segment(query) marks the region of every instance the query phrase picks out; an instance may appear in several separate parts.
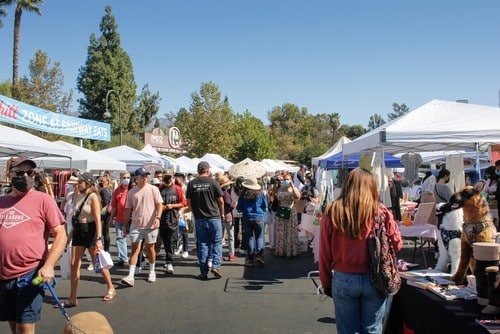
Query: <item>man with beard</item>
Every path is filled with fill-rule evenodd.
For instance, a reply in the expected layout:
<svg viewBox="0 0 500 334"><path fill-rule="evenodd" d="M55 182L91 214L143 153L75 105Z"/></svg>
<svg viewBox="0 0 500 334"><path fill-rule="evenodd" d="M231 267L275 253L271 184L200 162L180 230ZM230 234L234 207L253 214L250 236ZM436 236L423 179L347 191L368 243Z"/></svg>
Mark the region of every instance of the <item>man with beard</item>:
<svg viewBox="0 0 500 334"><path fill-rule="evenodd" d="M35 333L35 322L40 319L44 293L43 284L35 285L31 283L34 278L41 277L44 282L50 282L54 276L54 266L61 255L67 241L66 231L64 225L65 221L55 201L48 194L33 190L35 170L36 166L35 162L26 157L18 157L12 159L8 168L12 189L9 195L0 197L0 321L8 321L12 333ZM48 250L48 236L53 235L52 248Z"/></svg>

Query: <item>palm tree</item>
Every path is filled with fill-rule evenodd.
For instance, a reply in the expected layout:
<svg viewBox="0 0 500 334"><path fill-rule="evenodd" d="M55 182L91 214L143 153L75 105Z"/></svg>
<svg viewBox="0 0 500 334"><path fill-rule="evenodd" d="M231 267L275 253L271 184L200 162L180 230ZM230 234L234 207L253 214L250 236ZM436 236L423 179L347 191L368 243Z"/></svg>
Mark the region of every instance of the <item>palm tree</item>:
<svg viewBox="0 0 500 334"><path fill-rule="evenodd" d="M42 15L38 5L44 3L44 0L4 0L0 2L5 5L12 5L15 1L16 5L14 23L13 55L13 68L12 83L14 87L18 80L19 47L20 33L21 19L23 10L30 12L34 12L39 15Z"/></svg>

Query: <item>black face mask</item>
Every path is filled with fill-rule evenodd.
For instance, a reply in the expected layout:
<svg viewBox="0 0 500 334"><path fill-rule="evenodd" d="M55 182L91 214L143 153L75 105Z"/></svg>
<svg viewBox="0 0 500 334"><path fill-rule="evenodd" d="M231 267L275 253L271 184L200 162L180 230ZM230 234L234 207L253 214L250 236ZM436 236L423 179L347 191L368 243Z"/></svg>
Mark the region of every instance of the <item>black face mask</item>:
<svg viewBox="0 0 500 334"><path fill-rule="evenodd" d="M18 191L23 193L27 192L32 189L34 184L34 180L33 178L26 175L25 175L18 177L16 176L11 178L11 183L12 187Z"/></svg>

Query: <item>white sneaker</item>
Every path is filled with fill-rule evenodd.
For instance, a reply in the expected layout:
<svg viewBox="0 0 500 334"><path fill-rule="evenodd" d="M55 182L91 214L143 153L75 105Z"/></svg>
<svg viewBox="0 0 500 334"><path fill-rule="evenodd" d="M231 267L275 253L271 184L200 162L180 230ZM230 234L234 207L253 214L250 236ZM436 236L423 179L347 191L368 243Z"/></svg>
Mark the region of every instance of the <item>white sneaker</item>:
<svg viewBox="0 0 500 334"><path fill-rule="evenodd" d="M147 282L153 283L156 282L156 274L153 270L153 272L149 272Z"/></svg>
<svg viewBox="0 0 500 334"><path fill-rule="evenodd" d="M174 269L172 264L168 263L167 266L167 273L172 274L174 274Z"/></svg>
<svg viewBox="0 0 500 334"><path fill-rule="evenodd" d="M208 268L212 268L212 260L210 260L212 259L208 260L208 265L207 263L208 267Z"/></svg>
<svg viewBox="0 0 500 334"><path fill-rule="evenodd" d="M181 257L185 259L189 257L189 253L186 251L184 251L181 256Z"/></svg>
<svg viewBox="0 0 500 334"><path fill-rule="evenodd" d="M94 266L91 262L87 268L88 271L94 271Z"/></svg>
<svg viewBox="0 0 500 334"><path fill-rule="evenodd" d="M127 276L121 279L121 283L122 283L130 287L133 287L134 285L134 278L129 276Z"/></svg>

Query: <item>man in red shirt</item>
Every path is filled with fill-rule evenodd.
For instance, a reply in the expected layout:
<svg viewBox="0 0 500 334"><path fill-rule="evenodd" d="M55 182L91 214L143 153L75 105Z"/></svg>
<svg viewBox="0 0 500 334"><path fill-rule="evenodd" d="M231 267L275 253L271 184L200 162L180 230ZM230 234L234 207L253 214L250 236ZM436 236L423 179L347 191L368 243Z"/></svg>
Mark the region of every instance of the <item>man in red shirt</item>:
<svg viewBox="0 0 500 334"><path fill-rule="evenodd" d="M125 207L126 200L130 181L130 173L126 171L122 171L120 174L120 185L117 187L112 196L111 205L112 210L109 219L108 226L110 226L115 218L116 241L119 260L117 264L119 266L128 266L129 264L128 260L127 241L126 237L123 237L122 232L124 219Z"/></svg>
<svg viewBox="0 0 500 334"><path fill-rule="evenodd" d="M67 241L66 231L64 226L65 221L54 199L45 193L34 190L33 186L36 166L35 162L26 157L18 157L11 160L7 165L12 188L11 194L4 196L0 196L0 321L8 321L12 333L35 333L35 323L39 320L43 303L43 285L32 285L32 278L42 277L43 282L50 282L54 276L54 267L61 255ZM52 248L48 250L48 238L51 233L53 238Z"/></svg>

